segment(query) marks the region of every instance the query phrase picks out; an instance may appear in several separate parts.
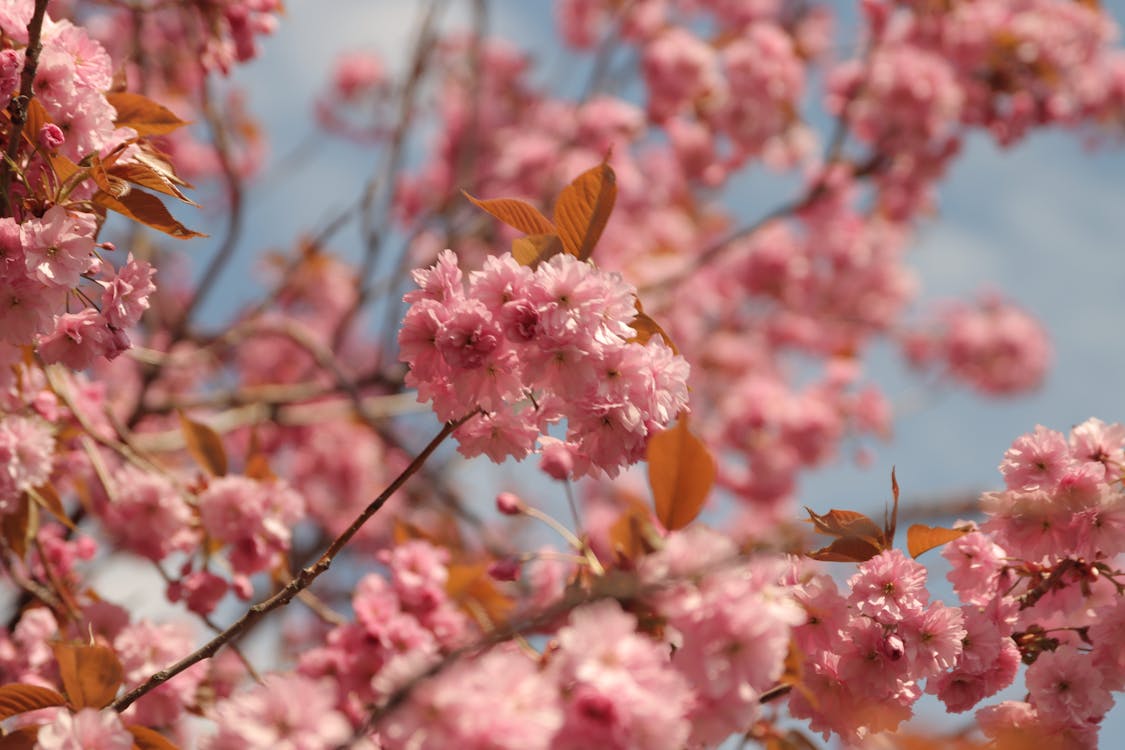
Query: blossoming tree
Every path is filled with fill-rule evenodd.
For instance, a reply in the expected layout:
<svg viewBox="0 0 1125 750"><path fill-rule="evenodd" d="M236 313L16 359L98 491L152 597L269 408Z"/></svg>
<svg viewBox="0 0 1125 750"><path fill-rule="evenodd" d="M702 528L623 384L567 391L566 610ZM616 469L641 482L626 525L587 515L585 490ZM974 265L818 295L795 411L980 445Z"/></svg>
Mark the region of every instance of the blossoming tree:
<svg viewBox="0 0 1125 750"><path fill-rule="evenodd" d="M945 305L920 323L905 316L918 287L903 258L965 138L979 132L1010 148L1044 127L1111 131L1125 119L1125 55L1113 46L1115 24L1095 3L1066 0L867 0L835 20L831 4L777 0L556 0L557 38L590 74L570 97L537 81L530 53L487 34L490 0L466 2L470 24L452 31L441 20L452 0L418 2L419 24L404 62L346 52L314 105L321 132L379 156L365 189L345 205L323 195L337 219L267 260L264 292L225 321L203 314L242 244L246 193L263 160L263 136L224 80L284 18L280 0L0 0L0 552L7 619L0 634L0 749L474 748L535 750L716 748L730 742L782 750L815 747L815 735L867 747L1096 747L1100 723L1125 685L1125 427L1093 417L1064 433L1038 425L1000 457L1004 489L982 495L971 519L898 531L899 487L890 466L888 512L878 521L853 510L798 511L799 477L838 458L842 443L889 438L894 409L863 366L872 347L889 344L918 372L998 398L1035 389L1048 367L1048 342L1035 318L995 293ZM476 465L529 461L540 481L490 497L450 472L452 447ZM799 186L759 220L731 208L735 178L763 165ZM976 721L955 735L908 733L903 726L924 693ZM213 256L194 285L176 274L201 232L217 234ZM953 597L939 602L917 557L936 548L948 561ZM92 576L109 559L158 574L157 588ZM134 611L138 595L165 602L160 621ZM570 512L552 515L542 498L563 491ZM541 547L531 522L556 535ZM1016 683L1020 700L991 699Z"/></svg>

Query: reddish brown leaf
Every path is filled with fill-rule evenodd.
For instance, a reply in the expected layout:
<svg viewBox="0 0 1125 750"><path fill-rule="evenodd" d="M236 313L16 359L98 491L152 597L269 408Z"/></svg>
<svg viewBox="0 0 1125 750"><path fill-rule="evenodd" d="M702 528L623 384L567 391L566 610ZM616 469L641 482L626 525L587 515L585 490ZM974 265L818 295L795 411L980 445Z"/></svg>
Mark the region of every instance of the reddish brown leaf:
<svg viewBox="0 0 1125 750"><path fill-rule="evenodd" d="M277 477L269 465L268 458L264 453L255 453L249 457L246 463L244 474L249 478L261 481L274 481Z"/></svg>
<svg viewBox="0 0 1125 750"><path fill-rule="evenodd" d="M194 206L199 205L190 199L170 180L165 175L143 164L131 162L116 165L110 169L109 173L112 177L150 189L176 198L181 201Z"/></svg>
<svg viewBox="0 0 1125 750"><path fill-rule="evenodd" d="M806 507L806 509L815 528L820 533L832 536L853 537L864 539L881 548L886 547L882 529L872 520L864 514L854 511L834 509L823 515L818 514Z"/></svg>
<svg viewBox="0 0 1125 750"><path fill-rule="evenodd" d="M109 704L115 697L123 679L123 669L113 649L104 645L76 644L57 642L53 646L62 682L71 704L78 709L89 707L100 709Z"/></svg>
<svg viewBox="0 0 1125 750"><path fill-rule="evenodd" d="M187 449L200 466L213 476L223 476L227 473L228 463L227 456L220 436L211 428L201 423L190 420L181 411L179 415L181 430L184 435Z"/></svg>
<svg viewBox="0 0 1125 750"><path fill-rule="evenodd" d="M188 124L165 107L142 95L129 92L106 93L107 101L115 108L117 115L114 124L118 127L130 127L140 136L161 135L169 133Z"/></svg>
<svg viewBox="0 0 1125 750"><path fill-rule="evenodd" d="M27 121L22 133L25 139L34 148L39 148L38 135L44 125L51 123L51 119L39 100L32 98L28 104ZM44 149L46 157L60 184L68 180L80 171L80 167L67 157L56 152L49 152Z"/></svg>
<svg viewBox="0 0 1125 750"><path fill-rule="evenodd" d="M486 621L481 625L494 626L504 623L514 606L512 599L500 591L487 573L487 563L454 563L449 566L446 590L452 600L458 603L468 614L479 622L482 614Z"/></svg>
<svg viewBox="0 0 1125 750"><path fill-rule="evenodd" d="M885 514L884 525L885 539L888 546L893 546L894 539L897 528L897 519L899 504L899 488L894 467L892 467L891 479L893 500L893 509L888 523Z"/></svg>
<svg viewBox="0 0 1125 750"><path fill-rule="evenodd" d="M619 559L635 561L652 549L650 538L656 534L649 509L639 498L629 497L625 508L609 529L609 541L612 549Z"/></svg>
<svg viewBox="0 0 1125 750"><path fill-rule="evenodd" d="M807 556L813 559L829 562L862 562L870 559L882 552L883 548L874 544L869 540L857 537L842 537L836 539L826 547L808 553Z"/></svg>
<svg viewBox="0 0 1125 750"><path fill-rule="evenodd" d="M529 235L544 234L552 234L556 232L554 224L535 207L526 201L513 198L479 199L462 190L464 196L476 206L504 223Z"/></svg>
<svg viewBox="0 0 1125 750"><path fill-rule="evenodd" d="M92 201L103 208L115 211L127 217L178 239L188 239L208 236L189 229L176 220L160 200L152 194L139 190L132 190L126 194L116 197L102 188L93 196Z"/></svg>
<svg viewBox="0 0 1125 750"><path fill-rule="evenodd" d="M29 542L34 536L38 529L38 515L33 509L30 501L25 493L17 502L15 510L0 517L0 528L6 543L17 557L22 560L26 554Z"/></svg>
<svg viewBox="0 0 1125 750"><path fill-rule="evenodd" d="M68 515L56 490L50 483L28 491L30 498L53 515L59 521L72 530L76 530L76 528Z"/></svg>
<svg viewBox="0 0 1125 750"><path fill-rule="evenodd" d="M643 311L639 300L637 300L636 305L638 311L636 316L630 325L637 333L632 340L644 345L650 340L653 335L659 335L667 346L675 353L680 353L670 337L659 324Z"/></svg>
<svg viewBox="0 0 1125 750"><path fill-rule="evenodd" d="M966 528L957 529L957 528L950 529L919 524L914 524L907 530L907 548L912 558L917 558L926 551L945 544L969 533L970 529Z"/></svg>
<svg viewBox="0 0 1125 750"><path fill-rule="evenodd" d="M656 515L667 530L682 529L698 516L707 498L716 474L716 462L704 443L690 431L686 418L681 417L675 426L651 437L647 448L648 478L652 490Z"/></svg>
<svg viewBox="0 0 1125 750"><path fill-rule="evenodd" d="M528 266L534 269L538 264L561 252L562 246L558 236L554 234L534 234L512 240L512 255L520 265Z"/></svg>
<svg viewBox="0 0 1125 750"><path fill-rule="evenodd" d="M604 162L581 174L562 191L555 205L553 215L555 226L566 252L584 261L589 258L608 221L616 199L616 177L608 163Z"/></svg>
<svg viewBox="0 0 1125 750"><path fill-rule="evenodd" d="M0 687L0 721L22 713L52 706L63 706L67 700L57 691L44 687L26 684L10 684Z"/></svg>
<svg viewBox="0 0 1125 750"><path fill-rule="evenodd" d="M125 727L134 737L134 748L141 750L179 750L179 748L160 733L149 728L139 725L129 725Z"/></svg>
<svg viewBox="0 0 1125 750"><path fill-rule="evenodd" d="M37 745L37 737L39 729L43 725L33 725L20 728L12 731L0 738L0 750L34 750Z"/></svg>

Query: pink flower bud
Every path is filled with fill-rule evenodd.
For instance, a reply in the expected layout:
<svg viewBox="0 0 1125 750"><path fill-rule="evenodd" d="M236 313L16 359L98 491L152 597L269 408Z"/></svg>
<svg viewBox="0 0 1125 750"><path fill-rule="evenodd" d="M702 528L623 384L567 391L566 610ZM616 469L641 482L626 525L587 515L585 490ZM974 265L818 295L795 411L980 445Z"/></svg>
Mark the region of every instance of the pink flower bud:
<svg viewBox="0 0 1125 750"><path fill-rule="evenodd" d="M522 513L524 508L524 503L515 493L503 492L496 496L496 505L499 512L505 515L518 515Z"/></svg>
<svg viewBox="0 0 1125 750"><path fill-rule="evenodd" d="M515 581L520 577L521 567L520 561L514 558L506 558L492 563L488 569L488 575L496 581Z"/></svg>
<svg viewBox="0 0 1125 750"><path fill-rule="evenodd" d="M65 143L65 136L60 128L56 125L52 123L48 123L41 128L38 135L39 143L44 148L52 151L57 149Z"/></svg>

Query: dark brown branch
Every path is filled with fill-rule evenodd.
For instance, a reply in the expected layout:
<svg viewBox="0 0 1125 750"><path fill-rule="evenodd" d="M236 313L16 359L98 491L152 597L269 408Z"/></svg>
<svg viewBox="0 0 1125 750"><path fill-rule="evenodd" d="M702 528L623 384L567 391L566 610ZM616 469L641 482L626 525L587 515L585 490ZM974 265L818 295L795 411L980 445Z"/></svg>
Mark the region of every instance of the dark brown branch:
<svg viewBox="0 0 1125 750"><path fill-rule="evenodd" d="M0 165L0 216L12 216L9 192L11 185L12 170L18 153L28 113L28 107L33 94L33 84L37 69L42 46L40 37L48 0L35 0L34 12L28 26L28 45L26 49L19 93L9 101L8 106L11 128L3 162Z"/></svg>

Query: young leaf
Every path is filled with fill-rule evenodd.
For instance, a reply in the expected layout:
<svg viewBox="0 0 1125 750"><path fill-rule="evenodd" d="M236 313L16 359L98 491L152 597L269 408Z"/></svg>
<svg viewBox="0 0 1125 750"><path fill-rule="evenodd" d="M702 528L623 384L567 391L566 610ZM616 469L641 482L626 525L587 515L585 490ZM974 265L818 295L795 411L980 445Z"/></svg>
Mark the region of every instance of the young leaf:
<svg viewBox="0 0 1125 750"><path fill-rule="evenodd" d="M100 709L109 704L115 697L123 679L123 669L113 649L104 645L88 645L57 642L53 646L62 682L71 704L78 709L89 707Z"/></svg>
<svg viewBox="0 0 1125 750"><path fill-rule="evenodd" d="M28 492L31 499L48 511L58 520L73 531L77 529L67 514L58 493L51 483L32 489Z"/></svg>
<svg viewBox="0 0 1125 750"><path fill-rule="evenodd" d="M37 738L39 729L43 725L37 724L18 728L11 731L0 738L0 750L34 750L38 747Z"/></svg>
<svg viewBox="0 0 1125 750"><path fill-rule="evenodd" d="M228 462L221 438L213 429L201 423L191 420L179 411L180 426L185 439L187 450L206 471L213 476L224 476L227 472Z"/></svg>
<svg viewBox="0 0 1125 750"><path fill-rule="evenodd" d="M555 205L553 214L554 222L565 251L581 260L588 260L608 221L616 199L616 176L609 164L605 162L581 174L562 191Z"/></svg>
<svg viewBox="0 0 1125 750"><path fill-rule="evenodd" d="M886 549L888 544L883 530L866 515L853 511L834 509L825 514L818 514L806 507L811 521L818 533L838 537L831 544L818 550L808 553L809 557L823 561L860 562L870 559Z"/></svg>
<svg viewBox="0 0 1125 750"><path fill-rule="evenodd" d="M871 559L884 550L867 539L856 537L839 537L827 546L806 554L809 558L827 562L861 562Z"/></svg>
<svg viewBox="0 0 1125 750"><path fill-rule="evenodd" d="M640 300L636 299L635 304L637 312L636 316L630 325L637 333L631 340L645 345L653 335L660 335L664 342L676 355L680 352L669 336L659 324L644 312Z"/></svg>
<svg viewBox="0 0 1125 750"><path fill-rule="evenodd" d="M125 727L133 736L134 740L134 748L141 750L179 750L178 747L157 731L151 729L140 725L129 725Z"/></svg>
<svg viewBox="0 0 1125 750"><path fill-rule="evenodd" d="M681 417L675 426L651 437L647 449L648 476L653 495L655 512L664 527L670 531L683 528L698 516L707 498L716 474L715 461L704 443L690 431L686 418Z"/></svg>
<svg viewBox="0 0 1125 750"><path fill-rule="evenodd" d="M487 573L487 565L483 563L454 563L449 566L446 590L451 599L458 603L470 616L479 621L482 614L487 622L482 624L496 626L505 622L514 605L513 600L498 589Z"/></svg>
<svg viewBox="0 0 1125 750"><path fill-rule="evenodd" d="M38 135L44 125L51 123L50 117L39 100L32 97L28 104L27 122L21 133L30 146L38 148ZM49 151L45 154L57 179L60 184L68 180L80 171L80 167L64 155Z"/></svg>
<svg viewBox="0 0 1125 750"><path fill-rule="evenodd" d="M528 266L533 269L540 263L561 252L563 248L557 234L534 234L512 240L512 255L520 265Z"/></svg>
<svg viewBox="0 0 1125 750"><path fill-rule="evenodd" d="M885 540L888 547L893 546L895 534L896 533L900 491L896 476L895 468L892 466L891 480L893 499L893 509L889 521L886 517L886 512L884 512L884 526Z"/></svg>
<svg viewBox="0 0 1125 750"><path fill-rule="evenodd" d="M846 537L856 537L865 539L880 547L885 546L883 532L876 523L864 514L854 511L834 509L823 515L817 513L806 507L811 521L818 532L826 535Z"/></svg>
<svg viewBox="0 0 1125 750"><path fill-rule="evenodd" d="M151 194L140 190L132 190L126 194L116 197L102 188L92 198L93 203L106 209L115 211L127 217L178 239L188 239L208 236L189 229L175 219L160 200Z"/></svg>
<svg viewBox="0 0 1125 750"><path fill-rule="evenodd" d="M115 108L117 115L114 124L118 127L130 127L140 136L161 135L169 133L188 124L166 108L143 95L127 92L106 93L107 101Z"/></svg>
<svg viewBox="0 0 1125 750"><path fill-rule="evenodd" d="M22 713L52 706L63 706L66 702L65 697L50 688L27 684L9 684L0 687L0 721Z"/></svg>
<svg viewBox="0 0 1125 750"><path fill-rule="evenodd" d="M523 200L511 198L479 199L462 190L463 195L472 203L502 222L529 235L544 234L554 234L556 230L554 224L535 207Z"/></svg>
<svg viewBox="0 0 1125 750"><path fill-rule="evenodd" d="M28 497L20 498L14 511L0 517L0 531L3 535L4 541L17 557L21 560L25 557L29 541L37 530L32 514Z"/></svg>
<svg viewBox="0 0 1125 750"><path fill-rule="evenodd" d="M655 548L653 543L660 538L651 519L650 511L640 498L630 495L625 498L627 505L609 529L609 540L611 547L619 560L635 561Z"/></svg>
<svg viewBox="0 0 1125 750"><path fill-rule="evenodd" d="M940 527L933 527L921 524L914 524L907 530L907 549L912 558L917 558L926 551L945 544L969 533L970 529L966 528L959 528L948 529Z"/></svg>
<svg viewBox="0 0 1125 750"><path fill-rule="evenodd" d="M181 201L194 206L199 206L184 194L175 183L165 175L143 164L130 162L113 166L109 171L109 176L174 197Z"/></svg>

